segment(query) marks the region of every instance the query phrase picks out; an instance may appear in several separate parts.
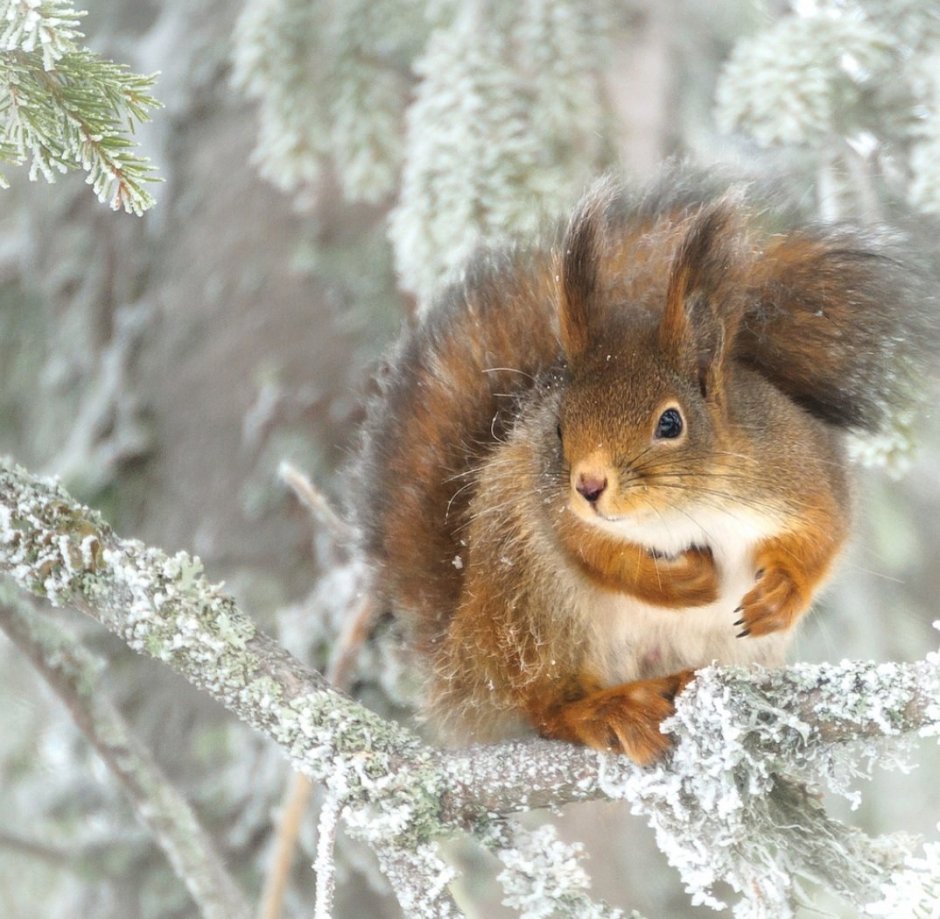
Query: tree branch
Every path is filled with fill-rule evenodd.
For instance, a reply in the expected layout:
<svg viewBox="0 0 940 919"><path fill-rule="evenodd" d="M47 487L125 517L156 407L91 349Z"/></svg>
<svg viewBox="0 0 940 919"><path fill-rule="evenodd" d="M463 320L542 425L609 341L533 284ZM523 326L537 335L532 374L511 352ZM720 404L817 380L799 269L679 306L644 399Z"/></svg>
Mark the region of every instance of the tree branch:
<svg viewBox="0 0 940 919"><path fill-rule="evenodd" d="M87 612L138 650L162 660L284 748L301 771L328 784L347 803L347 823L373 846L393 879L423 871L426 886L441 874L425 848L432 837L458 829L481 831L494 820L519 811L599 797L625 798L654 825L660 846L683 875L695 902L719 904L711 891L719 879L785 915L795 877L844 879L843 892L863 904L904 863L905 847L867 837L828 818L820 807L805 810L821 833L794 841L792 789L807 784L849 793L848 781L894 750L898 735L940 731L940 656L913 664L849 662L833 665L797 665L775 672L705 667L683 695L669 727L679 738L670 762L641 770L625 759L548 741L521 741L467 751L445 752L429 748L404 727L385 721L334 689L254 627L219 587L206 584L199 561L181 552L173 557L115 535L96 513L80 506L59 487L16 469L0 469L0 565L22 588ZM782 847L787 870L768 871L752 851L759 834ZM839 838L851 864L833 862L823 841Z"/></svg>
<svg viewBox="0 0 940 919"><path fill-rule="evenodd" d="M211 919L247 919L251 914L244 896L228 873L211 840L202 828L187 801L177 791L98 686L102 663L19 602L7 602L0 596L0 627L26 656L65 704L76 724L123 786L139 818L148 828L205 917Z"/></svg>
<svg viewBox="0 0 940 919"><path fill-rule="evenodd" d="M288 786L281 800L276 828L273 851L266 869L258 913L259 919L280 919L284 897L288 887L289 877L295 861L295 851L302 819L306 813L312 795L313 785L307 776L293 771L288 780Z"/></svg>
<svg viewBox="0 0 940 919"><path fill-rule="evenodd" d="M302 819L307 809L313 788L310 779L302 773L293 772L282 799L275 837L275 847L266 872L259 908L260 919L279 919L295 854ZM351 611L336 642L326 674L327 681L338 690L347 691L351 682L354 663L374 623L377 611L376 604L366 584L361 584L361 597L355 609ZM354 529L337 514L321 491L314 486L309 477L291 463L284 461L279 467L279 476L310 512L315 522L323 528L337 549L354 544ZM324 912L332 901L336 812L332 812L332 803L337 800L328 797L322 803L318 835L316 872L318 889L317 910ZM356 566L357 570L365 581L365 566ZM332 829L331 833L322 836L323 829Z"/></svg>

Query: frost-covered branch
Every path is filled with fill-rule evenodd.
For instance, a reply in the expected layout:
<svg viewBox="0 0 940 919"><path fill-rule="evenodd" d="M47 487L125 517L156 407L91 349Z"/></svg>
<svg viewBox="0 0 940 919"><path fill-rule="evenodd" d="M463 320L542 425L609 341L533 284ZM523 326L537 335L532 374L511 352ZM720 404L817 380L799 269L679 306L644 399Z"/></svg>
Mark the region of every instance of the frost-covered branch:
<svg viewBox="0 0 940 919"><path fill-rule="evenodd" d="M851 156L839 152L843 144L860 148L877 163L880 180L888 182L914 206L927 212L940 213L940 188L936 167L940 130L940 31L937 27L937 7L931 0L911 0L900 10L892 0L823 0L810 4L791 4L793 11L757 34L741 39L726 62L716 90L716 117L723 129L743 131L761 146L801 146L814 152L823 162L835 152L844 167L833 175L833 191L855 200L863 212L872 200L864 185L859 187ZM841 173L851 181L838 183Z"/></svg>
<svg viewBox="0 0 940 919"><path fill-rule="evenodd" d="M546 824L530 832L515 826L511 832L497 833L490 844L504 866L497 878L506 894L504 903L519 910L528 919L547 919L560 908L565 914L583 919L626 919L623 911L594 901L588 896L590 878L581 863L585 851L580 844L568 844L559 838L554 826ZM642 919L634 910L629 919Z"/></svg>
<svg viewBox="0 0 940 919"><path fill-rule="evenodd" d="M77 44L83 36L78 27L82 15L66 0L0 0L0 160L18 165L30 161L30 180L40 176L53 183L57 174L81 168L99 200L109 202L112 209L140 214L155 203L143 185L156 180L150 162L137 154L131 137L136 125L149 120L149 110L160 104L149 94L156 78L132 73L127 67L106 60Z"/></svg>
<svg viewBox="0 0 940 919"><path fill-rule="evenodd" d="M139 742L115 707L111 704L98 683L103 663L27 608L20 596L4 596L13 592L0 586L0 629L14 642L63 701L78 727L122 784L138 816L147 827L207 919L246 919L251 915L246 900L226 870L222 860L185 799L174 788L145 747Z"/></svg>
<svg viewBox="0 0 940 919"><path fill-rule="evenodd" d="M75 411L72 427L61 449L47 466L72 485L79 483L83 489L97 491L112 481L121 465L144 455L150 447L150 434L142 420L141 401L132 384L131 370L142 340L152 325L154 313L146 304L135 304L117 309L114 314L112 336L97 357L95 374L83 388L82 397Z"/></svg>
<svg viewBox="0 0 940 919"><path fill-rule="evenodd" d="M97 514L79 505L59 487L15 469L0 470L0 566L21 588L87 612L138 650L160 659L281 745L302 772L327 784L333 798L344 803L347 826L372 845L410 915L430 902L437 911L450 909L444 869L434 839L459 829L492 840L492 825L520 811L594 798L624 798L654 826L660 847L679 870L695 902L718 904L716 885L722 881L741 894L738 914L788 916L804 881L820 881L858 907L899 896L898 886L921 882L920 892L940 881L930 847L919 861L908 862L909 847L898 839L876 840L829 817L812 793L820 788L853 796L852 780L901 759L903 736L940 734L940 655L912 664L850 662L794 666L774 673L706 667L683 695L670 725L679 740L671 761L643 770L624 759L538 739L450 753L429 748L405 728L382 719L335 690L255 628L218 586L206 584L198 560L180 552L175 557L116 536ZM421 889L427 899L412 902Z"/></svg>
<svg viewBox="0 0 940 919"><path fill-rule="evenodd" d="M304 667L269 637L259 632L218 585L206 584L199 559L181 552L172 557L135 541L118 538L100 516L75 502L60 486L8 467L0 472L0 570L7 571L22 588L49 599L54 605L75 607L102 623L135 650L162 660L197 686L208 691L226 707L288 748L297 765L317 779L332 775L332 760L367 752L350 777L351 787L366 786L369 774L386 775L391 757L412 755L421 745L407 730L387 723L330 687L321 675Z"/></svg>

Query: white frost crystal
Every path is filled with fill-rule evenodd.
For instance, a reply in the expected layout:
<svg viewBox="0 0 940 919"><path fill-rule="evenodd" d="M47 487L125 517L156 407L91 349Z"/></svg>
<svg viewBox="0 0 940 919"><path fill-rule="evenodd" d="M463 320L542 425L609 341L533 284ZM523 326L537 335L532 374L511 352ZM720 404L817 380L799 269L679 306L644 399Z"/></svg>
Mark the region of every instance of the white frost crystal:
<svg viewBox="0 0 940 919"><path fill-rule="evenodd" d="M676 715L664 728L676 730L680 739L671 761L644 770L628 769L618 757L602 757L601 785L609 795L628 799L635 813L644 815L656 832L658 846L679 871L694 903L718 909L728 906L714 891L721 880L743 896L733 908L737 916L790 916L802 881L819 882L861 908L879 895L880 887L903 863L912 843L902 836L873 839L828 817L813 792L824 787L855 801L851 781L868 776L874 766L904 766L897 744L882 737L900 732L899 712L918 686L927 697L940 694L940 674L936 669L915 674L903 665L845 663L818 667L797 665L761 678L749 672L714 668L703 669L680 699ZM811 723L870 726L874 738L849 744L826 743ZM764 692L806 700L805 720L762 703Z"/></svg>
<svg viewBox="0 0 940 919"><path fill-rule="evenodd" d="M585 851L580 844L567 844L559 838L553 825L546 824L530 832L517 830L512 836L511 845L496 852L504 867L498 878L505 892L503 904L520 911L522 919L544 919L558 914L559 905L566 907L568 914L583 917L622 917L622 912L587 900L587 893L590 887L590 877L580 863Z"/></svg>

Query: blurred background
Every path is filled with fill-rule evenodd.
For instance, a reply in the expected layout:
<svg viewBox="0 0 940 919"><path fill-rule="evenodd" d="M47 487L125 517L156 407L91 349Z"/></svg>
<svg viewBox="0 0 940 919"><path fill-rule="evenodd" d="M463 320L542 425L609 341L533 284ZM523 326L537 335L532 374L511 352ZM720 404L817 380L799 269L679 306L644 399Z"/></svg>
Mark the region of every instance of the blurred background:
<svg viewBox="0 0 940 919"><path fill-rule="evenodd" d="M532 0L510 5L480 0L247 0L99 0L82 24L89 47L141 73L160 72L154 93L164 106L137 135L164 182L152 189L159 203L142 217L112 212L97 202L78 174L30 184L23 170L6 170L12 187L0 194L0 450L35 472L59 475L75 496L101 511L122 536L199 554L212 581L223 581L258 623L311 665L323 667L350 600L343 558L277 476L283 459L305 471L338 506L355 483L345 473L374 362L478 242L526 232L561 214L591 177L609 168L642 182L670 155L780 179L800 206L829 220L856 216L904 223L935 259L938 235L929 215L940 212L940 12L931 0L825 2ZM105 768L27 661L0 637L0 917L184 917L196 910ZM913 660L936 648L940 567L940 440L932 390L923 412L899 419L897 434L858 450L878 468L861 472L857 537L833 585L802 631L795 658ZM263 883L277 811L290 774L283 755L186 683L71 612L49 613L108 662L102 684L189 799L253 899ZM556 817L565 839L584 841L596 894L652 917L696 915L648 830L624 805L574 807ZM901 830L937 838L940 803L937 746L922 746L912 775L880 774L849 819L873 833ZM375 708L407 718L408 664L381 634L360 655L353 691ZM400 911L366 853L342 839L337 916L398 916ZM470 915L501 916L492 861L457 841L451 854L464 871L461 900ZM285 915L308 915L312 908L315 806L305 822ZM814 908L841 913L823 897Z"/></svg>

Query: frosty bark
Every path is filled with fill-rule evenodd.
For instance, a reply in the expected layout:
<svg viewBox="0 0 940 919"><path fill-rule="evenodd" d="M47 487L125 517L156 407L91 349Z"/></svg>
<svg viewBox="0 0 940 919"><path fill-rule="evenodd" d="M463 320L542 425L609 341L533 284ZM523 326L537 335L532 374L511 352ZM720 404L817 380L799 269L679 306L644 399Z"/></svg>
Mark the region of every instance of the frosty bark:
<svg viewBox="0 0 940 919"><path fill-rule="evenodd" d="M6 604L0 598L0 627L30 660L67 707L77 725L121 783L140 819L149 829L206 919L248 919L251 914L244 896L226 870L211 840L200 825L188 802L177 792L149 753L134 736L124 720L97 685L98 662L81 647L16 604Z"/></svg>
<svg viewBox="0 0 940 919"><path fill-rule="evenodd" d="M434 849L426 844L412 847L394 840L386 840L374 846L383 872L391 883L404 915L412 919L457 919L464 915L446 887L456 874L440 858Z"/></svg>

